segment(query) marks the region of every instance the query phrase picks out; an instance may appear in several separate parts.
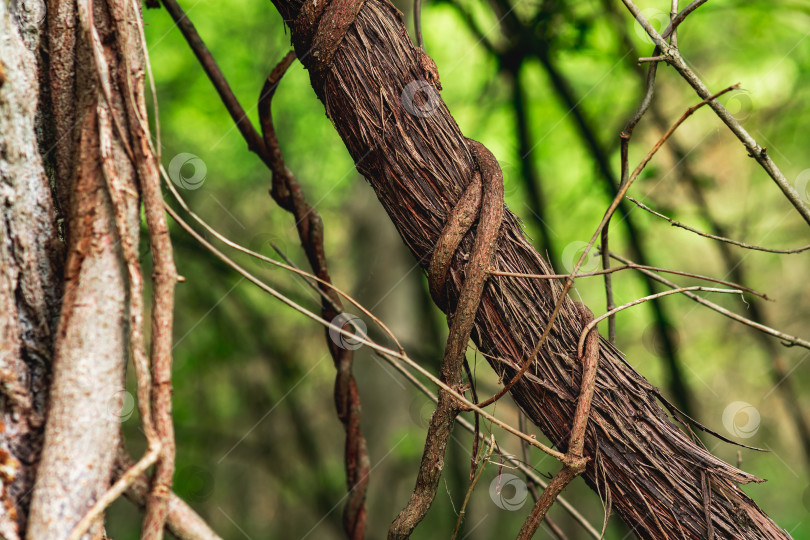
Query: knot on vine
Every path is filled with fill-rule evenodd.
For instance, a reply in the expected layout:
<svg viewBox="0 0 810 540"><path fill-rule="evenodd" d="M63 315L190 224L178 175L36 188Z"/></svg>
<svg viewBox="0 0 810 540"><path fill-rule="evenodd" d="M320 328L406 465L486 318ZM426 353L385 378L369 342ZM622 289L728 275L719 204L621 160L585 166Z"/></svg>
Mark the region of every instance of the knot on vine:
<svg viewBox="0 0 810 540"><path fill-rule="evenodd" d="M313 86L319 93L323 87L324 78L330 67L333 58L342 40L354 22L357 15L365 3L365 0L305 0L298 14L291 25L293 43L297 56L309 71Z"/></svg>
<svg viewBox="0 0 810 540"><path fill-rule="evenodd" d="M478 224L474 246L465 273L465 284L480 283L482 288L493 262L498 234L503 216L504 196L503 175L497 161L491 152L481 143L471 139L467 139L470 151L477 168L471 182L467 185L460 198L449 214L432 254L428 270L428 278L431 297L440 308L447 311L447 280L453 258L463 238L478 219ZM463 286L456 312L447 316L455 317L475 317L482 290L478 292L474 310L470 314L461 313L463 304L460 299L465 295ZM469 321L470 328L473 321Z"/></svg>

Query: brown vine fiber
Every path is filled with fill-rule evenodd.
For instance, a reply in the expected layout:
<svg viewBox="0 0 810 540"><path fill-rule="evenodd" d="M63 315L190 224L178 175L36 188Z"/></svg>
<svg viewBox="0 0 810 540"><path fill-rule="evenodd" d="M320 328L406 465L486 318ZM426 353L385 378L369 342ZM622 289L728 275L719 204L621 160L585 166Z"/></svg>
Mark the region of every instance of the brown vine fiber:
<svg viewBox="0 0 810 540"><path fill-rule="evenodd" d="M417 93L409 113L401 97L408 84L428 78L396 8L381 0L367 0L322 75L313 79L316 91L361 173L366 177L409 248L425 269L447 216L474 175L473 163L463 136L442 100L425 102ZM719 460L675 426L659 402L665 404L657 389L626 363L617 349L601 339L598 374L583 455L591 457L584 478L641 538L707 538L701 475L705 474L711 487L711 520L716 535L723 538L790 538L735 485L760 480ZM508 381L538 340L562 287L552 281L492 276L488 283L477 315L473 338L496 372ZM560 318L530 370L511 391L516 402L556 446L566 451L581 378L581 366L576 360L576 344L583 328L575 304L566 298ZM507 210L501 229L495 267L503 272L552 273L551 268L524 237L519 220ZM475 226L463 241L448 276L448 312L454 311L475 232ZM273 0L285 20L293 22L301 7L299 0ZM291 35L299 57L308 69L319 60L306 52L294 27Z"/></svg>

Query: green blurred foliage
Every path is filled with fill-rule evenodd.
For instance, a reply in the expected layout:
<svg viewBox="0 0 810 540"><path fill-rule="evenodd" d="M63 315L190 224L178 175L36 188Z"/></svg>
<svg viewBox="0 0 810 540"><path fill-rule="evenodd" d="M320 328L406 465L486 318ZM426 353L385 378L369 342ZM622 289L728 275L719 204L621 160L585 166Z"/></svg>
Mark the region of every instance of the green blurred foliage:
<svg viewBox="0 0 810 540"><path fill-rule="evenodd" d="M174 411L178 448L175 488L224 538L342 538L340 522L344 494L343 435L332 402L334 371L321 327L268 296L218 261L172 224L178 270L187 280L178 285L175 330ZM435 371L447 325L426 298L423 278L351 160L310 87L307 72L296 62L283 80L272 105L284 156L323 218L332 278L386 322L420 361ZM771 452L739 451L743 467L769 481L744 489L795 538L810 538L808 464L781 396L770 376L772 361L783 362L805 413L810 407L804 391L808 386L807 350L778 347L780 358L771 358L748 329L678 296L663 300L673 320L683 370L695 400L698 419L715 430ZM197 190L180 190L192 209L227 237L275 259L272 243L307 270L292 219L268 197L269 172L245 144L197 61L165 10L143 12L158 102L163 166L182 152L197 155L205 165L205 180ZM810 115L810 7L809 3L716 0L700 8L679 30L679 43L687 60L714 91L740 81L742 89L723 99L792 180L809 168L805 133ZM643 73L634 60L653 51L640 28L617 1L591 0L580 2L518 2L513 6L521 21L537 18L536 41L545 43L619 176L618 134L641 98ZM471 30L459 6L498 48L507 44L491 7L477 0L425 4L422 17L426 46L441 71L443 97L465 134L486 143L504 165L508 206L524 220L528 235L537 238L539 230L526 201L513 101L513 81ZM529 57L520 68L533 150L527 158L539 175L547 206L544 216L559 261L567 245L588 240L609 202L608 190L572 118L541 63ZM703 108L673 137L685 150L715 218L737 239L778 248L806 244L806 226L766 175L711 112ZM407 499L415 479L430 405L390 368L361 348L355 362L373 471L368 494L369 538L379 538ZM257 126L256 101L268 73L289 48L289 34L270 2L182 2L251 120ZM733 249L742 258L750 286L766 292L776 303L760 303L772 326L807 338L807 254L784 256ZM727 278L716 243L674 228L641 210L631 212L653 265ZM702 230L708 229L665 147L630 192L654 208ZM437 501L413 538L448 538L468 486L470 436L457 428ZM668 374L657 352L650 309L640 305L617 316L618 344L634 367L665 390ZM513 537L530 507L507 511L494 504L488 488L500 470L494 457L472 497L461 538L479 539ZM656 101L668 123L700 100L671 69L659 67ZM297 277L229 250L231 256L291 298L318 312L318 300ZM723 411L735 401L750 403L761 416L753 437L739 439L723 422ZM137 538L139 515L128 503L118 501L109 520L108 533L118 539ZM578 480L564 495L598 528L604 518L600 500ZM662 133L647 116L637 129L629 152L632 168ZM616 301L622 304L647 293L637 275L624 272L613 277ZM582 278L575 291L597 312L605 308L604 286L601 278ZM481 395L493 393L498 382L484 360L473 355ZM136 412L123 423L132 452L144 449ZM615 218L611 228L611 250L628 254L627 229ZM572 538L586 537L558 505L549 513ZM715 295L710 299L744 315L753 299ZM708 448L726 460L737 461L738 448L706 437ZM639 3L657 24L666 19L669 1ZM554 461L532 452L528 460L543 474L557 471ZM518 456L521 451L514 439L495 429L501 447ZM605 538L625 539L628 530L613 517ZM516 423L515 406L507 399L494 410L505 419ZM410 5L400 4L410 25Z"/></svg>

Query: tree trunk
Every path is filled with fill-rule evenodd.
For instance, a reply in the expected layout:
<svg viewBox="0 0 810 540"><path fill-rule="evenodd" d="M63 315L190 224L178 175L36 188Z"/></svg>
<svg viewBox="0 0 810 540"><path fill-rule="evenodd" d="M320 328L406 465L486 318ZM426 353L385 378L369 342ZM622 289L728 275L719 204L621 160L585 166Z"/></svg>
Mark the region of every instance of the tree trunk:
<svg viewBox="0 0 810 540"><path fill-rule="evenodd" d="M37 51L39 46L40 30L37 25L44 15L45 5L38 2L26 2L23 9L11 10L24 5L0 2L0 155L0 206L4 209L0 226L0 382L0 499L0 537L10 540L20 539L25 529L38 458L41 449L53 345L61 296L61 277L62 245L57 236L57 224L50 188L38 147L36 119L39 90Z"/></svg>
<svg viewBox="0 0 810 540"><path fill-rule="evenodd" d="M133 299L130 294L132 283L141 280L138 266L127 266L124 255L127 250L138 255L140 185L135 167L141 158L129 135L126 99L143 100L143 67L136 22L140 16L136 2L63 2L51 0L48 6L32 0L0 3L0 194L4 218L0 226L0 372L2 379L0 406L0 479L3 508L0 512L0 536L9 539L66 538L86 512L110 486L119 444L125 368L129 358ZM84 538L102 538L104 530L99 518ZM100 56L93 56L93 39L101 46Z"/></svg>
<svg viewBox="0 0 810 540"><path fill-rule="evenodd" d="M310 4L303 11L300 0L273 0L289 26L298 56L309 70L314 89L354 159L359 172L367 178L402 237L421 265L426 268L446 217L473 175L473 163L464 138L439 95L440 86L428 59L413 47L399 12L385 0L367 0L351 23L357 3L333 0L334 5ZM584 453L591 458L584 478L641 538L707 538L707 514L720 538L789 538L735 485L760 480L719 460L675 426L659 402L670 408L653 386L627 364L619 351L602 339L600 346L599 370ZM502 380L510 380L538 340L562 288L555 282L521 278L491 277L479 309L473 339ZM557 447L565 451L582 373L575 353L582 328L576 307L566 298L559 320L531 369L511 391L516 402ZM518 219L508 211L501 229L497 271L552 274L550 266L524 237ZM473 228L456 255L448 283L450 313L454 309L475 232ZM341 40L343 25L351 26ZM710 489L701 489L704 476Z"/></svg>

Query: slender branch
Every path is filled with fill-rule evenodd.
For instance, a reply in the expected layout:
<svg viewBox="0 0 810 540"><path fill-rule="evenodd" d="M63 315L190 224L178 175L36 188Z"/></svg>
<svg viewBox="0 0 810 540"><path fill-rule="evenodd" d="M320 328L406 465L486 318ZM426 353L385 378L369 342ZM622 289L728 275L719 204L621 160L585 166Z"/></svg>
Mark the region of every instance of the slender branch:
<svg viewBox="0 0 810 540"><path fill-rule="evenodd" d="M406 355L378 344L360 335L355 334L326 320L285 296L256 277L216 248L192 228L170 207L166 204L165 208L168 214L201 245L231 268L264 291L300 313L330 329L384 354L390 355L404 362L442 389L468 409L476 412L488 421L523 440L547 454L559 460L564 459L564 454L548 447L537 441L536 437L526 434L488 413L442 381Z"/></svg>
<svg viewBox="0 0 810 540"><path fill-rule="evenodd" d="M709 0L694 0L675 16L662 34L663 39L667 38L672 34L674 34L679 24L690 14L695 10L707 2ZM677 9L677 3L673 2L674 8ZM673 45L677 45L677 43L673 43Z"/></svg>
<svg viewBox="0 0 810 540"><path fill-rule="evenodd" d="M160 187L159 156L151 142L146 107L142 93L136 93L137 84L134 77L143 67L129 65L131 55L124 54L125 65L123 87L128 90L125 101L133 151L136 157L135 166L139 177L153 266L152 278L153 288L150 359L154 386L150 404L161 449L154 470L151 488L147 501L142 536L143 540L161 540L169 509L170 490L175 468L175 443L172 413L172 352L174 305L174 291L177 280L177 275L166 217L162 207L163 197ZM119 35L126 35L130 19L136 21L137 37L146 67L151 72L150 64L139 4L133 0L127 4L129 9L113 17L118 25ZM156 106L154 110L158 146L160 143L160 125ZM119 7L113 2L113 11Z"/></svg>
<svg viewBox="0 0 810 540"><path fill-rule="evenodd" d="M750 293L763 299L772 301L767 295L734 282L719 279L692 273L631 263L624 265L610 268L606 270L602 270L585 273L578 273L574 278L585 277L589 277L614 273L619 271L631 269L646 270L665 273L703 280L724 285ZM569 274L528 274L498 271L490 271L491 275L496 275L510 277L537 279L564 279L569 277Z"/></svg>
<svg viewBox="0 0 810 540"><path fill-rule="evenodd" d="M643 159L630 176L623 184L614 198L570 274L566 279L561 293L557 301L541 336L536 345L514 377L496 394L479 405L483 407L495 402L508 392L521 378L531 365L550 332L560 312L562 300L571 289L575 277L596 240L616 210L632 184L638 177L655 154L681 124L699 108L705 105L708 101L733 89L737 85L733 85L723 90L717 94L687 109L683 114L656 143Z"/></svg>
<svg viewBox="0 0 810 540"><path fill-rule="evenodd" d="M197 513L175 494L170 491L168 503L169 510L165 525L166 529L179 540L222 540ZM133 480L124 494L126 498L141 508L145 508L150 490L150 479L145 475L141 475ZM122 443L119 448L115 466L115 476L117 480L132 467L132 460Z"/></svg>
<svg viewBox="0 0 810 540"><path fill-rule="evenodd" d="M105 509L119 497L152 465L157 461L160 451L160 446L148 450L139 461L124 472L115 482L92 506L75 526L66 540L80 540L93 523L101 516Z"/></svg>
<svg viewBox="0 0 810 540"><path fill-rule="evenodd" d="M584 472L588 460L583 455L585 437L596 380L599 357L599 334L592 323L593 315L585 305L577 302L581 320L586 327L581 336L587 336L588 345L585 350L579 349L579 360L582 364L582 372L579 395L573 420L566 459L561 470L556 474L536 503L523 525L517 537L518 540L527 540L531 539L550 508L563 489L577 476Z"/></svg>
<svg viewBox="0 0 810 540"><path fill-rule="evenodd" d="M590 150L605 185L609 190L611 197L615 196L620 184L613 173L609 158L599 141L595 129L588 120L581 106L582 99L578 99L570 83L555 65L553 57L550 53L550 39L542 40L536 39L536 24L527 25L517 16L507 0L491 0L503 18L502 26L505 33L514 46L498 56L504 65L517 62L511 58L524 56L526 48L539 60L548 74L553 87L560 98L585 144ZM670 316L659 302L653 301L650 305L655 320L656 330L664 346L663 356L668 365L671 389L684 411L690 411L690 398L682 373L676 349L672 345L668 330L671 326ZM619 208L622 218L622 223L627 231L629 241L639 263L646 264L647 257L642 240L626 205L622 203ZM644 278L644 284L650 294L657 292L652 282Z"/></svg>
<svg viewBox="0 0 810 540"><path fill-rule="evenodd" d="M746 283L743 261L722 239L727 239L726 229L713 216L707 201L703 195L701 184L686 158L687 154L674 139L668 146L682 177L690 189L690 194L697 205L703 219L708 223L710 232L720 241L716 245L727 270L735 283ZM756 332L755 337L763 348L763 355L770 362L772 379L792 417L804 451L806 462L810 463L810 425L797 399L791 381L787 380L788 373L781 360L781 355L775 342L765 333ZM618 23L617 27L621 34L623 42L629 50L633 51L635 47L628 35L623 23L623 16L614 9L614 4L607 0L603 0L604 7ZM751 320L761 324L768 325L766 314L759 308L758 304L752 303L749 308ZM653 103L652 111L653 120L662 131L668 127L663 115ZM632 56L639 56L634 51Z"/></svg>
<svg viewBox="0 0 810 540"><path fill-rule="evenodd" d="M414 27L417 41L417 45L424 50L424 43L422 34L421 19L421 4L422 0L414 0L413 11Z"/></svg>
<svg viewBox="0 0 810 540"><path fill-rule="evenodd" d="M439 399L394 357L375 351L378 356L386 361L408 380L416 388L435 403ZM563 498L559 496L558 501L574 520L582 526L588 535L596 540L600 539L600 534L572 505ZM526 465L527 460L521 461L508 454L504 454L499 452L510 465L518 468L532 482L545 489L548 485L533 469ZM461 416L457 420L458 424L471 434L475 433L474 425ZM487 441L486 434L478 433L479 440ZM527 441L521 438L521 445L525 447ZM525 432L524 428L519 430Z"/></svg>
<svg viewBox="0 0 810 540"><path fill-rule="evenodd" d="M198 33L193 23L175 0L161 0L164 6L181 32L217 91L222 101L248 145L249 149L258 155L270 167L262 139L257 131L250 121L210 52Z"/></svg>
<svg viewBox="0 0 810 540"><path fill-rule="evenodd" d="M162 271L172 280L171 246L168 239L164 220L162 231L156 233L155 227L160 218L154 214L155 193L150 172L154 171L154 158L148 146L148 131L134 121L146 112L132 102L130 93L125 101L128 114L136 113L130 130L126 130L114 107L110 82L111 73L105 59L100 37L95 26L93 10L90 2L79 1L77 5L78 15L91 47L91 55L101 91L109 111L101 107L97 107L100 167L113 208L113 216L127 273L129 292L130 341L136 373L138 404L147 441L147 450L141 459L97 500L73 528L68 538L74 540L80 539L111 503L121 495L135 478L158 460L163 449L163 434L157 430L153 417L154 392L149 359L146 353L143 332L143 281L133 234L127 221L126 211L128 190L121 182L113 154L113 131L119 135L119 140L141 178L142 189L148 200L147 212L150 218L150 240L158 249L157 256L163 264ZM155 291L156 310L161 319L168 315L168 339L170 348L173 294L165 289ZM160 521L149 518L150 512L161 511L163 500L150 500L144 525L145 532L151 522ZM163 348L166 337L161 326L156 337ZM123 77L127 80L133 67L125 65ZM128 43L121 43L123 57L128 56ZM140 145L134 152L127 133ZM167 465L172 468L173 454L170 448ZM119 36L123 42L128 34L123 30ZM162 534L163 525L161 521L158 536ZM168 259L171 269L164 266ZM161 408L161 415L164 419L165 410ZM131 85L124 83L124 87L131 89ZM119 15L122 21L129 17Z"/></svg>
<svg viewBox="0 0 810 540"><path fill-rule="evenodd" d="M489 449L485 456L483 456L478 470L471 482L459 511L457 521L451 539L452 540L456 539L462 523L466 510L467 505L474 490L495 448L495 440L494 435L491 434L488 444Z"/></svg>
<svg viewBox="0 0 810 540"><path fill-rule="evenodd" d="M774 181L789 201L810 226L810 209L795 188L787 179L771 158L764 147L761 147L724 106L714 99L716 97L688 65L677 48L669 44L665 40L650 24L632 0L621 0L631 13L642 26L667 58L667 62L688 82L700 97L709 100L709 104L716 114L728 127L741 142L748 152L749 156L754 158Z"/></svg>
<svg viewBox="0 0 810 540"><path fill-rule="evenodd" d="M800 346L810 350L810 342L800 338L793 336L784 333L762 324L741 316L703 298L690 292L682 293L689 298L713 310L741 323L778 338L787 346ZM672 288L678 288L678 285L652 272L645 270L639 270L648 275L653 279ZM612 252L611 257L621 262L630 263L631 261Z"/></svg>
<svg viewBox="0 0 810 540"><path fill-rule="evenodd" d="M810 245L789 249L777 249L764 247L746 243L720 236L700 231L662 214L650 208L632 197L628 197L628 199L642 209L654 215L667 221L673 226L681 228L694 233L700 236L748 249L753 250L779 254L795 254L810 250Z"/></svg>
<svg viewBox="0 0 810 540"><path fill-rule="evenodd" d="M592 320L585 328L581 334L578 345L578 352L581 354L585 339L591 329L595 327L598 323L612 315L621 311L648 301L673 294L682 293L689 291L696 291L709 292L742 294L742 290L712 288L700 286L690 286L665 291L637 299L617 307L612 310Z"/></svg>

